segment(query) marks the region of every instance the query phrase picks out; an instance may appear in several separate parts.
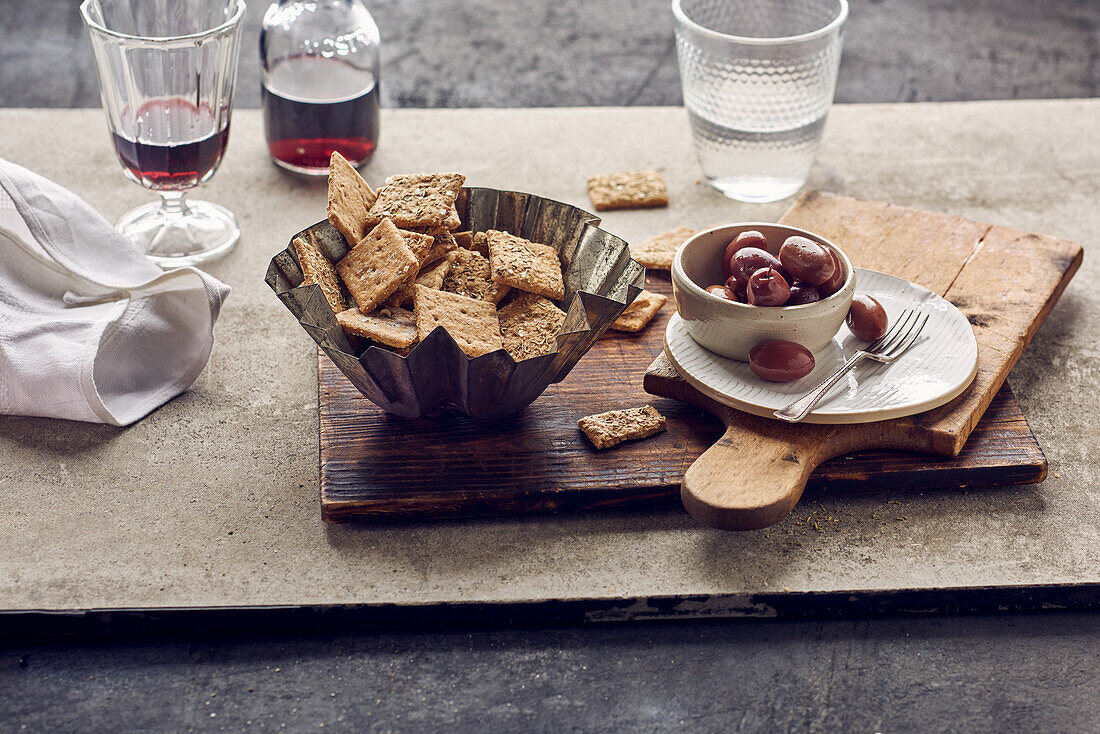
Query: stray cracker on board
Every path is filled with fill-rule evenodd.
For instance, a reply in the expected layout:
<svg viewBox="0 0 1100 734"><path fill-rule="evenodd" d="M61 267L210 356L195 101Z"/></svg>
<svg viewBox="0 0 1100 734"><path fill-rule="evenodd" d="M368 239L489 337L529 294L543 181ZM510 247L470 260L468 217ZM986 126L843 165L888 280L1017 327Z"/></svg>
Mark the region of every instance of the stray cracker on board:
<svg viewBox="0 0 1100 734"><path fill-rule="evenodd" d="M491 230L486 233L489 245L489 259L491 266L491 276L494 281L508 286L560 301L565 296L561 264L557 251L550 246L538 244L506 232Z"/></svg>
<svg viewBox="0 0 1100 734"><path fill-rule="evenodd" d="M615 410L582 418L578 422L579 427L597 449L605 449L625 441L645 438L665 430L668 422L653 406L647 405L642 407L623 410Z"/></svg>
<svg viewBox="0 0 1100 734"><path fill-rule="evenodd" d="M670 270L675 252L687 239L694 235L696 231L684 225L675 229L661 233L641 244L630 248L631 256L638 262L649 269Z"/></svg>
<svg viewBox="0 0 1100 734"><path fill-rule="evenodd" d="M391 221L383 220L337 263L337 271L355 300L360 311L368 313L389 296L419 267L419 261L406 243L404 237Z"/></svg>
<svg viewBox="0 0 1100 734"><path fill-rule="evenodd" d="M328 191L327 216L332 225L346 238L349 247L354 247L369 231L378 220L370 217L369 212L376 199L377 195L345 158L338 152L333 151L330 160Z"/></svg>
<svg viewBox="0 0 1100 734"><path fill-rule="evenodd" d="M618 173L588 177L587 184L589 197L597 211L616 209L645 208L667 206L669 202L667 190L662 176L656 171Z"/></svg>
<svg viewBox="0 0 1100 734"><path fill-rule="evenodd" d="M348 305L335 268L328 259L313 242L299 237L295 237L293 243L298 256L299 264L303 273L303 285L312 284L318 285L335 313L345 310Z"/></svg>
<svg viewBox="0 0 1100 734"><path fill-rule="evenodd" d="M608 327L618 331L635 332L642 330L652 319L667 301L667 297L661 294L643 290L619 317Z"/></svg>
<svg viewBox="0 0 1100 734"><path fill-rule="evenodd" d="M490 275L490 262L477 252L460 248L453 251L453 258L451 266L445 277L442 290L472 298L483 300L495 304L508 292L508 287L493 281Z"/></svg>
<svg viewBox="0 0 1100 734"><path fill-rule="evenodd" d="M439 226L451 216L457 196L465 180L465 176L455 173L435 173L391 176L380 190L370 212L371 217L392 219L396 226L406 227ZM456 211L453 219L457 219Z"/></svg>
<svg viewBox="0 0 1100 734"><path fill-rule="evenodd" d="M414 299L418 338L423 341L437 326L443 326L462 350L471 358L500 349L503 345L496 308L492 303L416 285Z"/></svg>
<svg viewBox="0 0 1100 734"><path fill-rule="evenodd" d="M337 319L345 332L374 340L385 345L398 348L409 347L417 341L417 329L415 313L401 308L382 308L365 315L358 308L351 308L337 314Z"/></svg>
<svg viewBox="0 0 1100 734"><path fill-rule="evenodd" d="M500 328L503 338L504 347L516 361L551 353L557 350L556 337L560 332L567 314L545 298L532 293L521 293L499 311Z"/></svg>

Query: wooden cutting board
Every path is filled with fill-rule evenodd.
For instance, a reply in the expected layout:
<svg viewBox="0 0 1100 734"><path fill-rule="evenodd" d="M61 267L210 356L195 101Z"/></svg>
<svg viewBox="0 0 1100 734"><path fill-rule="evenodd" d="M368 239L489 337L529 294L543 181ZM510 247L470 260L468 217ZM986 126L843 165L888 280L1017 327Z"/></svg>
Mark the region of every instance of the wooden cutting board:
<svg viewBox="0 0 1100 734"><path fill-rule="evenodd" d="M673 311L671 301L646 330L638 334L609 333L582 359L564 382L551 386L532 406L516 416L486 422L462 417L440 420L408 420L385 414L360 395L324 355L319 355L319 382L322 515L329 522L437 517L479 516L668 503L677 495L687 469L722 436L726 416L720 407L695 401L687 385L673 373L651 370L644 386L669 398L647 395L640 375L662 352L664 326ZM891 451L873 451L824 461L809 476L809 487L834 490L931 488L1038 482L1046 476L1046 462L1008 387L989 390L988 399L966 404L990 408L979 425L964 424L971 439L960 453L964 438L949 422L939 421L923 432L928 440L911 447L947 455L938 457ZM978 284L957 276L940 285L913 262L915 235L904 237L906 219L934 240L948 236L950 228L935 215L815 194L803 198L783 220L815 230L807 216L830 211L826 203L877 214L862 227L884 246L897 242L896 263L856 258L856 264L904 276L942 293L949 283L968 285L977 320L997 324L994 316L1006 310L983 298ZM652 402L669 420L668 431L655 437L597 453L580 434L575 421L587 414ZM1035 238L1041 251L1063 256L1062 277L1041 274L1024 290L1045 292L1044 315L1080 261L1080 247L1018 232L1021 238ZM958 258L953 275L961 276L964 263L993 228L944 217L964 225L957 232L972 239L969 254ZM647 288L671 295L667 273L652 273ZM944 280L939 269L927 263L926 273ZM914 214L938 220L935 229ZM1035 260L1050 261L1025 255L1021 268ZM972 401L973 389L955 402ZM1032 319L1029 339L1041 318ZM980 415L976 406L971 413L975 423ZM966 248L951 248L952 258ZM883 206L898 216L883 214Z"/></svg>

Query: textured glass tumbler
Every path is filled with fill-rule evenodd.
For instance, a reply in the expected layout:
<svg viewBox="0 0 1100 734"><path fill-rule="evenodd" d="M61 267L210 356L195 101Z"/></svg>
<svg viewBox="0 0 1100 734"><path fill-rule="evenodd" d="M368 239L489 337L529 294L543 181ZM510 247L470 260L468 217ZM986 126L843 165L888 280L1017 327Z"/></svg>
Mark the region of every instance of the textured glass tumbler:
<svg viewBox="0 0 1100 734"><path fill-rule="evenodd" d="M242 0L85 0L80 7L90 37L100 82L101 98L113 144L126 177L160 194L162 200L130 210L117 221L115 227L164 268L192 265L226 254L238 241L241 233L234 215L223 207L204 201L185 200L186 191L211 178L226 149L245 4Z"/></svg>
<svg viewBox="0 0 1100 734"><path fill-rule="evenodd" d="M748 202L771 202L791 196L804 185L817 151L834 93L841 52L843 26L848 14L847 0L671 0L676 23L676 42L683 96L699 161L710 184L730 198Z"/></svg>

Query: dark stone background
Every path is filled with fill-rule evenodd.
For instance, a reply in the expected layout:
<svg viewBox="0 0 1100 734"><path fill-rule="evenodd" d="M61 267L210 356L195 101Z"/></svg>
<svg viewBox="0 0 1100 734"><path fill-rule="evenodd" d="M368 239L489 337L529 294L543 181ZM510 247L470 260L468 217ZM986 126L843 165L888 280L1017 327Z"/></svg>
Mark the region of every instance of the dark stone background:
<svg viewBox="0 0 1100 734"><path fill-rule="evenodd" d="M0 731L232 731L250 729L294 731L627 731L1094 732L1100 729L1100 616L1086 613L909 618L811 622L721 621L588 627L336 634L294 629L279 637L223 638L200 633L186 638L0 641ZM384 39L383 96L385 106L424 107L610 105L674 105L680 102L670 14L666 0L466 0L377 0L370 2ZM840 102L901 102L1099 96L1100 3L1095 0L853 0L837 96ZM99 98L87 41L73 0L0 0L0 106L95 107ZM252 0L241 61L238 106L258 105L257 34L265 2Z"/></svg>

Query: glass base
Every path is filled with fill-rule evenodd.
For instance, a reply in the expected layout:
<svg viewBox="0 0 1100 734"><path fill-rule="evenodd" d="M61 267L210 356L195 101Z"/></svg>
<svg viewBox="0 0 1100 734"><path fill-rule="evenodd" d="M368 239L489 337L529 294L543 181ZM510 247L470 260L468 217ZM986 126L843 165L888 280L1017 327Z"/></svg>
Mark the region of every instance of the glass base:
<svg viewBox="0 0 1100 734"><path fill-rule="evenodd" d="M234 215L224 207L205 201L186 201L181 198L159 202L152 202L129 211L116 222L115 227L159 266L165 269L189 266L211 261L228 253L240 240L240 230Z"/></svg>
<svg viewBox="0 0 1100 734"><path fill-rule="evenodd" d="M329 168L327 165L323 167L309 167L292 164L274 157L271 157L272 161L281 168L299 174L311 176L329 176ZM351 162L352 166L357 166L356 162Z"/></svg>
<svg viewBox="0 0 1100 734"><path fill-rule="evenodd" d="M747 203L765 203L777 201L790 197L801 189L806 181L798 179L784 179L769 177L707 177L708 183L728 198Z"/></svg>

